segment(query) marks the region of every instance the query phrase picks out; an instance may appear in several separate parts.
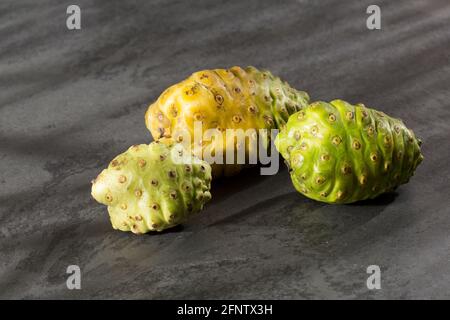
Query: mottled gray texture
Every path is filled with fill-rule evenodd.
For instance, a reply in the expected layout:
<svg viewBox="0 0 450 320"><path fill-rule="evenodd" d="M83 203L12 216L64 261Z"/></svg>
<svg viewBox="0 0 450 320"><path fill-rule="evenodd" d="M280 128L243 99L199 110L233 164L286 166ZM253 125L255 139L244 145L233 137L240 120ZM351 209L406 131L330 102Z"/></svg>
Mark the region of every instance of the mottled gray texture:
<svg viewBox="0 0 450 320"><path fill-rule="evenodd" d="M370 31L365 28L366 8L373 1L209 1L109 1L75 1L82 9L82 31L68 31L65 26L65 8L74 1L46 0L0 1L0 298L450 298L450 165L450 64L450 4L448 0L396 1L376 1L382 7L382 31ZM353 205L327 205L309 200L295 192L285 168L277 176L261 177L254 171L214 184L212 201L205 211L181 228L161 234L139 236L112 230L105 208L90 198L90 182L113 157L131 145L151 141L142 119L147 106L168 86L203 68L228 67L233 65L265 67L286 80L294 87L308 91L314 99L344 98L352 102L362 102L400 118L422 138L425 159L410 183L377 200ZM70 264L78 264L82 270L82 290L67 291L65 269ZM382 291L369 291L366 287L366 266L379 264L382 271Z"/></svg>

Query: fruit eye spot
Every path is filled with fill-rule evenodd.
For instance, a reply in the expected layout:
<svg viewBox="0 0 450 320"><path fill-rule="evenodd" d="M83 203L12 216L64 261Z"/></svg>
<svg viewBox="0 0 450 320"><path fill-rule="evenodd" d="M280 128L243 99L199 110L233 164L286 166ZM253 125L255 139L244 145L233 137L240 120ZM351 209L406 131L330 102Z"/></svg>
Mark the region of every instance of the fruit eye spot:
<svg viewBox="0 0 450 320"><path fill-rule="evenodd" d="M120 178L118 179L119 183L125 183L127 179L126 176L122 175L118 177Z"/></svg>
<svg viewBox="0 0 450 320"><path fill-rule="evenodd" d="M156 180L151 180L152 187L153 186L157 186L158 185L158 181Z"/></svg>
<svg viewBox="0 0 450 320"><path fill-rule="evenodd" d="M163 161L167 158L166 157L165 155L161 155L159 156L161 161Z"/></svg>
<svg viewBox="0 0 450 320"><path fill-rule="evenodd" d="M328 161L330 159L330 155L328 154L324 154L321 156L321 160L324 161Z"/></svg>
<svg viewBox="0 0 450 320"><path fill-rule="evenodd" d="M124 210L128 209L127 208L127 203L126 205L125 203L121 205L121 209Z"/></svg>
<svg viewBox="0 0 450 320"><path fill-rule="evenodd" d="M138 162L138 164L141 168L145 166L146 165L146 161L144 159L140 159Z"/></svg>
<svg viewBox="0 0 450 320"><path fill-rule="evenodd" d="M320 195L321 196L323 197L327 197L328 194L325 192L321 192Z"/></svg>
<svg viewBox="0 0 450 320"><path fill-rule="evenodd" d="M344 195L344 192L342 191L338 191L337 194L337 199L342 199Z"/></svg>
<svg viewBox="0 0 450 320"><path fill-rule="evenodd" d="M153 203L155 204L152 204L151 208L154 210L158 210L159 206L157 203Z"/></svg>
<svg viewBox="0 0 450 320"><path fill-rule="evenodd" d="M332 143L337 146L338 145L342 142L342 139L338 136L334 136L332 139Z"/></svg>
<svg viewBox="0 0 450 320"><path fill-rule="evenodd" d="M336 120L336 116L335 115L331 113L332 114L329 114L328 118L330 122L335 122Z"/></svg>
<svg viewBox="0 0 450 320"><path fill-rule="evenodd" d="M201 121L203 119L203 115L200 113L198 112L194 114L194 119L197 121Z"/></svg>
<svg viewBox="0 0 450 320"><path fill-rule="evenodd" d="M368 134L371 136L374 134L374 130L373 126L369 126L367 129Z"/></svg>
<svg viewBox="0 0 450 320"><path fill-rule="evenodd" d="M172 179L176 177L176 172L172 170L168 172L168 173L169 178L173 178Z"/></svg>
<svg viewBox="0 0 450 320"><path fill-rule="evenodd" d="M200 168L202 172L203 170L203 173L206 169L204 165L201 165Z"/></svg>
<svg viewBox="0 0 450 320"><path fill-rule="evenodd" d="M238 87L235 87L234 90L235 93L239 94L241 91L242 90Z"/></svg>
<svg viewBox="0 0 450 320"><path fill-rule="evenodd" d="M346 114L346 118L349 120L352 120L354 117L354 113L352 111L348 111Z"/></svg>
<svg viewBox="0 0 450 320"><path fill-rule="evenodd" d="M302 120L303 119L305 115L304 111L300 111L298 114L297 118L299 119L297 120Z"/></svg>
<svg viewBox="0 0 450 320"><path fill-rule="evenodd" d="M177 142L182 142L183 141L183 137L184 136L181 135L177 136L177 140L176 138Z"/></svg>
<svg viewBox="0 0 450 320"><path fill-rule="evenodd" d="M223 98L220 94L216 94L214 98L218 104L222 104L223 102Z"/></svg>
<svg viewBox="0 0 450 320"><path fill-rule="evenodd" d="M113 198L111 194L109 193L107 194L106 194L105 198L108 202L112 202L113 200Z"/></svg>
<svg viewBox="0 0 450 320"><path fill-rule="evenodd" d="M136 190L135 193L136 198L137 197L141 197L142 195L142 191L140 190Z"/></svg>
<svg viewBox="0 0 450 320"><path fill-rule="evenodd" d="M342 169L343 174L346 175L351 174L352 172L352 168L348 165L344 165Z"/></svg>
<svg viewBox="0 0 450 320"><path fill-rule="evenodd" d="M377 154L372 154L371 153L370 158L373 162L375 162L379 159L378 158Z"/></svg>
<svg viewBox="0 0 450 320"><path fill-rule="evenodd" d="M232 117L232 121L235 123L239 123L241 120L240 116L239 115L235 115Z"/></svg>
<svg viewBox="0 0 450 320"><path fill-rule="evenodd" d="M318 127L317 126L313 126L311 129L311 134L315 136L316 134L317 136L318 131Z"/></svg>
<svg viewBox="0 0 450 320"><path fill-rule="evenodd" d="M359 180L360 180L360 184L363 185L367 182L367 180L366 176L362 175Z"/></svg>
<svg viewBox="0 0 450 320"><path fill-rule="evenodd" d="M171 191L169 195L171 199L176 199L177 198L177 194L176 191Z"/></svg>
<svg viewBox="0 0 450 320"><path fill-rule="evenodd" d="M352 144L352 147L357 150L359 150L361 147L361 143L359 141L355 140L354 140Z"/></svg>
<svg viewBox="0 0 450 320"><path fill-rule="evenodd" d="M296 131L294 135L295 140L297 140L297 141L301 139L301 133L298 131Z"/></svg>
<svg viewBox="0 0 450 320"><path fill-rule="evenodd" d="M316 179L316 183L318 184L320 184L324 183L325 179L326 178L319 176L321 177L317 177Z"/></svg>
<svg viewBox="0 0 450 320"><path fill-rule="evenodd" d="M185 171L187 172L191 172L191 167L188 165L185 166Z"/></svg>
<svg viewBox="0 0 450 320"><path fill-rule="evenodd" d="M248 111L249 109L249 112L254 114L255 112L256 114L256 107L254 106L249 106Z"/></svg>
<svg viewBox="0 0 450 320"><path fill-rule="evenodd" d="M300 146L300 147L302 150L306 150L307 148L307 144L303 142Z"/></svg>
<svg viewBox="0 0 450 320"><path fill-rule="evenodd" d="M274 123L273 119L269 116L264 116L264 119L266 123L270 126L273 126L274 124Z"/></svg>

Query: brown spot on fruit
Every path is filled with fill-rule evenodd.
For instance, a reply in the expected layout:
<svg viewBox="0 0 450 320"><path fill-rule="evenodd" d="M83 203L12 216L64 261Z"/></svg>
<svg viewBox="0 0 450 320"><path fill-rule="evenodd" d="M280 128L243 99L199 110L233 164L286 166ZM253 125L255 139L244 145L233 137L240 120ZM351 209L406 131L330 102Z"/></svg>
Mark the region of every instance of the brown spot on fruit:
<svg viewBox="0 0 450 320"><path fill-rule="evenodd" d="M348 175L352 173L352 169L350 165L346 164L341 168L343 169L341 169L343 174L346 175Z"/></svg>
<svg viewBox="0 0 450 320"><path fill-rule="evenodd" d="M361 147L361 143L357 140L355 139L352 144L352 148L356 150L359 150Z"/></svg>
<svg viewBox="0 0 450 320"><path fill-rule="evenodd" d="M360 184L362 185L366 184L367 180L367 177L365 175L361 175L359 179Z"/></svg>
<svg viewBox="0 0 450 320"><path fill-rule="evenodd" d="M241 117L238 115L233 115L232 120L234 123L238 123L241 122Z"/></svg>
<svg viewBox="0 0 450 320"><path fill-rule="evenodd" d="M267 125L272 126L274 125L274 119L273 121L272 117L266 115L265 117L264 115L264 119Z"/></svg>
<svg viewBox="0 0 450 320"><path fill-rule="evenodd" d="M332 113L330 113L328 117L329 121L331 122L335 122L336 120L336 115Z"/></svg>
<svg viewBox="0 0 450 320"><path fill-rule="evenodd" d="M316 183L319 184L319 185L324 183L325 179L323 176L320 176L316 178Z"/></svg>
<svg viewBox="0 0 450 320"><path fill-rule="evenodd" d="M143 168L146 164L146 161L143 159L139 159L138 162L139 167Z"/></svg>
<svg viewBox="0 0 450 320"><path fill-rule="evenodd" d="M352 120L354 117L354 113L352 111L348 111L347 113L346 111L346 117L348 120Z"/></svg>
<svg viewBox="0 0 450 320"><path fill-rule="evenodd" d="M111 166L113 167L115 167L119 164L118 160L114 160L111 162Z"/></svg>
<svg viewBox="0 0 450 320"><path fill-rule="evenodd" d="M105 196L106 201L108 202L112 202L113 200L113 198L111 194L109 193L108 192Z"/></svg>
<svg viewBox="0 0 450 320"><path fill-rule="evenodd" d="M304 118L305 114L305 112L303 111L299 111L297 117L298 120L302 120Z"/></svg>
<svg viewBox="0 0 450 320"><path fill-rule="evenodd" d="M332 143L337 146L342 142L342 139L338 136L334 136L332 139Z"/></svg>
<svg viewBox="0 0 450 320"><path fill-rule="evenodd" d="M219 95L221 94L216 94L218 95L215 95L215 101L220 105L222 104L224 100L223 96Z"/></svg>
<svg viewBox="0 0 450 320"><path fill-rule="evenodd" d="M176 178L177 174L176 175L176 171L172 170L171 169L168 173L169 178L173 179Z"/></svg>
<svg viewBox="0 0 450 320"><path fill-rule="evenodd" d="M196 112L195 114L194 112L194 119L197 121L201 121L204 117L200 112Z"/></svg>

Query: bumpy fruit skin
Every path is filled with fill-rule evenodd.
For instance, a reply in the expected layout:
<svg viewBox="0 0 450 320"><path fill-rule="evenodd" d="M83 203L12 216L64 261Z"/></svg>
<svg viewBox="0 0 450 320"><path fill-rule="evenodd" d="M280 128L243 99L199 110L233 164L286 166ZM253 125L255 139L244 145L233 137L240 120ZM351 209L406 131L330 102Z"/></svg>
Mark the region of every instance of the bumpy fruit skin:
<svg viewBox="0 0 450 320"><path fill-rule="evenodd" d="M381 112L359 105L353 105L341 100L335 100L329 103L317 101L303 110L291 116L286 126L276 138L275 145L287 162L294 186L299 192L312 199L329 203L348 203L376 197L385 192L390 191L407 182L423 159L420 149L420 142L411 130L405 127L402 121L388 116Z"/></svg>
<svg viewBox="0 0 450 320"><path fill-rule="evenodd" d="M193 157L180 145L164 141L165 143L154 142L149 145L143 144L133 146L112 160L107 169L103 170L93 182L92 189L92 195L98 202L108 206L108 210L113 228L140 234L150 231L160 231L177 225L185 221L188 217L202 209L204 205L210 198L211 168L208 163Z"/></svg>
<svg viewBox="0 0 450 320"><path fill-rule="evenodd" d="M238 143L232 138L225 139L225 129L271 129L283 127L290 115L307 106L309 99L307 93L293 89L287 84L267 71L261 71L253 67L242 68L238 67L227 69L204 70L195 73L185 80L170 87L161 94L157 101L149 106L145 116L146 124L155 140L165 137L174 139L177 143L189 138L190 147L196 156L204 159L204 150L213 155L221 149L225 158L227 147L234 146L235 151ZM200 138L194 139L194 121L202 122L203 133L208 129L217 129L217 134L222 135L223 143L219 140L207 141ZM243 165L225 165L213 164L213 176L232 175L240 171ZM245 147L246 156L256 151L249 142ZM270 135L264 137L263 143L266 147ZM249 139L258 139L254 136ZM194 144L200 145L195 148Z"/></svg>

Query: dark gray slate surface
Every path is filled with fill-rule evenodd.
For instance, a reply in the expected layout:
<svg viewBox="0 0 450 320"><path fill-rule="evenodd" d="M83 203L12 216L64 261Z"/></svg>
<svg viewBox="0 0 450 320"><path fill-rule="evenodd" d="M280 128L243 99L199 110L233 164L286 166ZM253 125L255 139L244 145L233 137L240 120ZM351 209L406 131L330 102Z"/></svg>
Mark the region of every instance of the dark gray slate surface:
<svg viewBox="0 0 450 320"><path fill-rule="evenodd" d="M0 1L0 298L450 298L450 186L450 108L450 1L377 1L382 10L382 31L370 31L365 28L366 8L372 1L241 1L75 1L82 7L82 31L68 31L65 26L66 7L74 1L47 0ZM422 138L425 160L409 184L399 188L396 194L383 196L375 201L343 206L331 206L306 199L295 192L285 169L275 176L261 177L253 171L230 180L216 182L212 201L206 210L183 227L163 234L139 236L112 230L105 209L90 198L90 181L113 157L131 145L151 141L142 119L147 105L168 86L203 68L229 67L233 65L265 67L288 81L292 86L308 91L314 99L344 98L352 102L363 102L402 119ZM66 266L77 263L82 269L82 291L66 289ZM366 267L373 264L380 265L382 272L382 290L370 291L366 288Z"/></svg>

